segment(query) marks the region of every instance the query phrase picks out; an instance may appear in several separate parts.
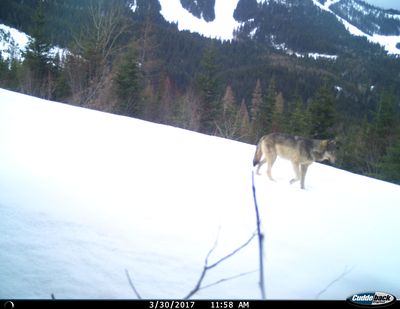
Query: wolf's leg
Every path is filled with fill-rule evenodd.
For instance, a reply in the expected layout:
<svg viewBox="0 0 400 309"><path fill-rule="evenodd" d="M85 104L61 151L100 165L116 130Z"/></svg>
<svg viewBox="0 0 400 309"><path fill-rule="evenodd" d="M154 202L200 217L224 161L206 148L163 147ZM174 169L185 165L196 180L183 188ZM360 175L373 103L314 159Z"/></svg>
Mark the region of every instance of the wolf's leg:
<svg viewBox="0 0 400 309"><path fill-rule="evenodd" d="M271 152L268 153L268 157L267 162L268 160L267 174L270 180L274 181L274 180L271 173L272 167L275 161L276 161L277 155L276 153L271 151Z"/></svg>
<svg viewBox="0 0 400 309"><path fill-rule="evenodd" d="M258 164L256 172L257 175L260 175L260 170L261 166L267 162L267 161L265 158L261 160Z"/></svg>
<svg viewBox="0 0 400 309"><path fill-rule="evenodd" d="M304 189L305 177L309 164L302 164L300 165L301 171L301 189Z"/></svg>
<svg viewBox="0 0 400 309"><path fill-rule="evenodd" d="M295 174L295 178L294 178L290 180L290 184L292 184L297 181L300 180L300 170L299 163L297 162L292 162L292 164Z"/></svg>

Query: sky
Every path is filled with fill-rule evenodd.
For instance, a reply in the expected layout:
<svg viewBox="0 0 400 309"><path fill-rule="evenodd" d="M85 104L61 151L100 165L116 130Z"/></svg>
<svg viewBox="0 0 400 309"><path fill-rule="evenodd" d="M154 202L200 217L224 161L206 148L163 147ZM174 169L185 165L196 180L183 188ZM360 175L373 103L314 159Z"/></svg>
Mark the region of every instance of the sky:
<svg viewBox="0 0 400 309"><path fill-rule="evenodd" d="M400 1L398 0L365 0L365 2L369 3L375 6L381 7L386 9L390 9L391 8L400 10Z"/></svg>

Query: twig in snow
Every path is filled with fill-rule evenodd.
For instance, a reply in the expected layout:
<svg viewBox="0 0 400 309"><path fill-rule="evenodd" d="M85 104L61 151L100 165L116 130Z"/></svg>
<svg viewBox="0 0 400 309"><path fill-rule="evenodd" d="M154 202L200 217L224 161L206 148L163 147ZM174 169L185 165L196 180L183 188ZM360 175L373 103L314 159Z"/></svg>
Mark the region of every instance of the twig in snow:
<svg viewBox="0 0 400 309"><path fill-rule="evenodd" d="M128 271L129 270L125 269L125 272L128 279L128 281L132 289L139 300L141 300L142 299L140 295L136 289L132 281Z"/></svg>
<svg viewBox="0 0 400 309"><path fill-rule="evenodd" d="M210 265L208 265L208 260L210 256L215 249L217 245L218 241L218 237L214 245L208 253L206 257L203 269L201 274L195 286L189 294L185 297L182 299L188 299L191 297L201 289L202 289L201 285L207 271L215 267L238 252L249 244L255 236L255 232L245 243L238 248L233 251L216 262ZM226 280L222 280L224 281L228 280L227 278ZM232 277L232 278L236 278L237 276L236 277ZM217 283L213 284L214 285Z"/></svg>
<svg viewBox="0 0 400 309"><path fill-rule="evenodd" d="M355 266L354 266L349 269L347 269L347 265L346 267L341 275L340 275L335 279L332 281L322 290L316 295L316 299L320 299L318 298L329 289L332 285L340 280L354 269Z"/></svg>
<svg viewBox="0 0 400 309"><path fill-rule="evenodd" d="M261 224L258 205L256 197L256 192L254 180L254 169L252 172L252 187L253 197L256 215L256 219L257 231L259 247L259 267L260 279L259 284L261 292L262 299L266 299L265 287L264 278L264 262L263 264L264 259L263 244L264 236L262 232L261 231Z"/></svg>
<svg viewBox="0 0 400 309"><path fill-rule="evenodd" d="M226 278L221 279L215 282L204 286L199 288L199 290L202 290L219 284L223 282L224 282L236 279L240 277L242 277L256 272L259 270L255 270L247 272L238 275Z"/></svg>

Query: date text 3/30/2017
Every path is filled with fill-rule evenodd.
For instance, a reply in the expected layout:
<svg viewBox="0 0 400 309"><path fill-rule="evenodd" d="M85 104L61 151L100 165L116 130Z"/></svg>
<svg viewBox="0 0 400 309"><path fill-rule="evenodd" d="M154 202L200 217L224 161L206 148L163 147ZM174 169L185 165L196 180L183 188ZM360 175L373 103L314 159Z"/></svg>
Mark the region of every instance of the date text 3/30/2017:
<svg viewBox="0 0 400 309"><path fill-rule="evenodd" d="M149 301L148 309L203 309L201 308L208 309L250 309L250 301L224 301L220 300L210 301L192 301L162 300L156 301Z"/></svg>

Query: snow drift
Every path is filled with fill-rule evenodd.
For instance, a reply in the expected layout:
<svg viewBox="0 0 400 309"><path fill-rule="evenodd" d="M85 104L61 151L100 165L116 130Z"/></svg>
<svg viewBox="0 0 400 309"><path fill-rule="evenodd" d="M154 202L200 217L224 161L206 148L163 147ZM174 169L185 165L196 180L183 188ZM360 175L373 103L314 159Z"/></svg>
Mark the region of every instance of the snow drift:
<svg viewBox="0 0 400 309"><path fill-rule="evenodd" d="M244 243L256 229L251 183L252 161L254 146L171 127L42 100L0 89L0 235L0 299L48 299L53 292L57 298L74 299L136 299L125 274L125 269L129 271L136 287L143 298L182 298L194 287L203 268L206 255L217 241L216 248L209 257L211 263L228 254ZM288 181L292 176L290 163L279 159L272 170L277 182L271 182L261 175L255 178L265 240L265 258L267 295L269 299L344 299L353 294L364 291L384 291L400 298L400 250L399 241L400 187L319 164L311 165L306 178L306 190L300 190L298 184L289 186ZM259 299L257 242L253 240L246 248L205 274L204 286L225 278L239 277L199 291L193 298L222 299Z"/></svg>

